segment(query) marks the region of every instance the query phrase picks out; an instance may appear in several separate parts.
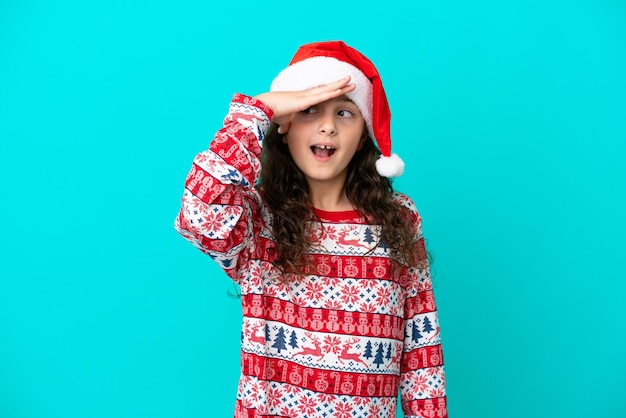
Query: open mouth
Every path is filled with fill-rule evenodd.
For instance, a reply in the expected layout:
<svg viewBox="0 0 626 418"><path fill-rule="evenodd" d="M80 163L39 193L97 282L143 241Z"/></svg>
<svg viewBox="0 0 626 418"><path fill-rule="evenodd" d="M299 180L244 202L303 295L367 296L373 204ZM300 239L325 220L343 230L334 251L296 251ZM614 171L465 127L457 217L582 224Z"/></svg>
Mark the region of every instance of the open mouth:
<svg viewBox="0 0 626 418"><path fill-rule="evenodd" d="M319 157L326 158L330 157L331 156L335 153L336 149L334 147L326 145L313 145L315 146L311 146L311 149L314 154Z"/></svg>

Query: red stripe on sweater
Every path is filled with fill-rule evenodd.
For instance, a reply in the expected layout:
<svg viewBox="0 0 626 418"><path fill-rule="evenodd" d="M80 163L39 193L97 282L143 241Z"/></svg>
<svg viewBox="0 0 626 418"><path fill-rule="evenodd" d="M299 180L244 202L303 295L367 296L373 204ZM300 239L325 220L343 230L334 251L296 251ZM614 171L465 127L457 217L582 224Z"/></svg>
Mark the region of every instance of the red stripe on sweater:
<svg viewBox="0 0 626 418"><path fill-rule="evenodd" d="M328 394L373 397L395 397L398 391L399 381L399 376L387 374L373 374L346 372L322 370L303 366L287 360L262 357L252 353L242 352L242 360L241 369L243 374L264 380L294 385L309 390Z"/></svg>
<svg viewBox="0 0 626 418"><path fill-rule="evenodd" d="M422 347L403 354L401 365L401 372L404 373L409 371L421 369L430 367L434 367L443 365L443 359L442 348L440 344L436 344L438 345Z"/></svg>
<svg viewBox="0 0 626 418"><path fill-rule="evenodd" d="M447 401L446 397L438 397L440 398L425 399L421 399L403 403L404 413L413 416L432 418L448 418L447 407Z"/></svg>
<svg viewBox="0 0 626 418"><path fill-rule="evenodd" d="M406 318L412 318L418 314L422 314L436 311L436 307L433 290L431 289L420 292L414 297L407 298L405 304L405 314Z"/></svg>
<svg viewBox="0 0 626 418"><path fill-rule="evenodd" d="M402 341L404 337L404 318L382 314L351 312L347 311L300 307L292 303L266 295L247 294L242 296L242 312L244 317L267 319L309 331L380 338L389 338Z"/></svg>

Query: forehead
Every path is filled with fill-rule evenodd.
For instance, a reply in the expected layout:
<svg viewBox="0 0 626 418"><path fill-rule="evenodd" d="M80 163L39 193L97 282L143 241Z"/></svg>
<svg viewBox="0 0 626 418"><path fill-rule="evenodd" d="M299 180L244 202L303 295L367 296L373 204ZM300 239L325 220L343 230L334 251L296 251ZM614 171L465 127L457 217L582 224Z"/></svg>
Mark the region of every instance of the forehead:
<svg viewBox="0 0 626 418"><path fill-rule="evenodd" d="M354 103L347 95L343 95L336 98L330 100L341 102L347 102Z"/></svg>
<svg viewBox="0 0 626 418"><path fill-rule="evenodd" d="M321 103L324 104L328 104L351 105L358 109L358 107L348 96L344 95L338 97L330 99L324 102Z"/></svg>

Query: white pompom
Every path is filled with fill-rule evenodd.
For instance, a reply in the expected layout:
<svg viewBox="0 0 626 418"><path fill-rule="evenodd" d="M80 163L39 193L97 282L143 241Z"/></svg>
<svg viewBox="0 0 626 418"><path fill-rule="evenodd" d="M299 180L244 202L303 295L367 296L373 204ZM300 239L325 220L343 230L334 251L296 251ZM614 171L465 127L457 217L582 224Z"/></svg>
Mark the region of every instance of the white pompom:
<svg viewBox="0 0 626 418"><path fill-rule="evenodd" d="M381 155L379 159L376 162L376 167L377 171L381 176L388 177L398 177L403 174L405 165L404 163L397 154L392 154L388 157Z"/></svg>

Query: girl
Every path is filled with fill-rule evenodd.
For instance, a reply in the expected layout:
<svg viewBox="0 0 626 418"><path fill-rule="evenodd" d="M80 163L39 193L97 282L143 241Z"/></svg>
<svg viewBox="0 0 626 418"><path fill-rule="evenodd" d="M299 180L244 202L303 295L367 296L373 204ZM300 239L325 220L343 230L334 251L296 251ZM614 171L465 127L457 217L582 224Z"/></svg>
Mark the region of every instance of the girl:
<svg viewBox="0 0 626 418"><path fill-rule="evenodd" d="M377 69L364 55L340 41L309 44L300 48L289 65L274 80L269 91L253 98L235 93L222 129L217 132L208 150L196 156L186 182L180 213L174 225L180 234L213 258L240 287L243 316L240 377L234 417L345 418L395 418L399 390L405 417L447 417L443 364L438 322L419 214L409 197L393 192L389 177L401 175L404 164L390 149L390 112Z"/></svg>

